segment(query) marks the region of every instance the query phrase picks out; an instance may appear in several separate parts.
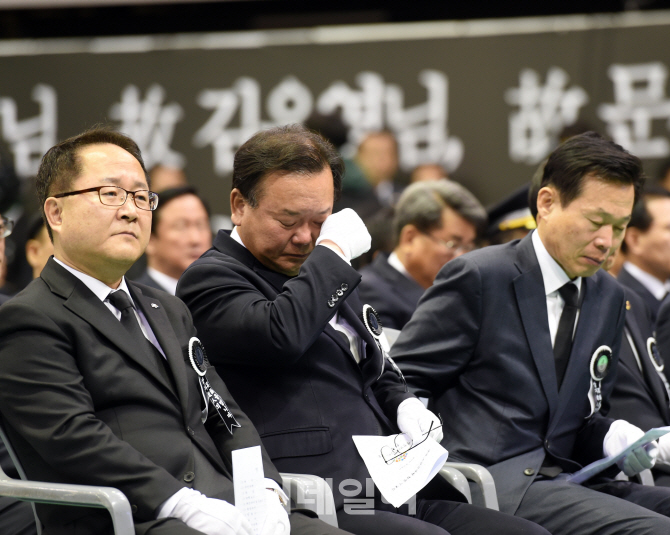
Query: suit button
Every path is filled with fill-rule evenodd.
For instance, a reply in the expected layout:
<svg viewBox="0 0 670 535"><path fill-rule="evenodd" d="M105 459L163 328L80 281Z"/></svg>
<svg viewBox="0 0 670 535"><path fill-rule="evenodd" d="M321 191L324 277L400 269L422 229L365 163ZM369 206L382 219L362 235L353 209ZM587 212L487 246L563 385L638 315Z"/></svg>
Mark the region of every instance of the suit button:
<svg viewBox="0 0 670 535"><path fill-rule="evenodd" d="M528 476L532 476L535 474L535 470L531 468L528 468L523 471L524 475Z"/></svg>
<svg viewBox="0 0 670 535"><path fill-rule="evenodd" d="M545 447L548 451L550 447L550 445L548 439L546 440L545 441Z"/></svg>
<svg viewBox="0 0 670 535"><path fill-rule="evenodd" d="M186 472L183 477L183 480L188 483L193 481L195 479L195 475L194 472L188 471L190 472Z"/></svg>
<svg viewBox="0 0 670 535"><path fill-rule="evenodd" d="M338 297L342 297L344 294L344 293L341 289L337 289L339 290L336 290L336 293Z"/></svg>
<svg viewBox="0 0 670 535"><path fill-rule="evenodd" d="M340 298L335 295L331 295L330 301L331 299L333 302L337 302L339 299Z"/></svg>
<svg viewBox="0 0 670 535"><path fill-rule="evenodd" d="M334 301L330 300L329 299L328 303L327 303L330 308L333 308L335 305Z"/></svg>
<svg viewBox="0 0 670 535"><path fill-rule="evenodd" d="M131 509L132 514L136 514L138 510L138 509L137 505L133 505L132 504Z"/></svg>
<svg viewBox="0 0 670 535"><path fill-rule="evenodd" d="M191 427L190 429L190 425L189 427L188 425L186 429L188 433L192 436L196 435L195 434L195 432Z"/></svg>
<svg viewBox="0 0 670 535"><path fill-rule="evenodd" d="M343 292L347 291L348 289L348 285L345 283L343 283L340 288Z"/></svg>

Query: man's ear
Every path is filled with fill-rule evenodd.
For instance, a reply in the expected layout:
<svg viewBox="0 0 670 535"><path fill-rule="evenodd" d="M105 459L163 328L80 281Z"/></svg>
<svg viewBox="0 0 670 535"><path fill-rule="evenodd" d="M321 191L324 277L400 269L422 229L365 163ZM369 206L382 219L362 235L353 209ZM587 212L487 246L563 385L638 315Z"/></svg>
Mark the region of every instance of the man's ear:
<svg viewBox="0 0 670 535"><path fill-rule="evenodd" d="M235 226L241 226L243 217L246 209L247 210L250 208L247 201L238 189L234 188L231 192L230 198L231 214L231 220Z"/></svg>
<svg viewBox="0 0 670 535"><path fill-rule="evenodd" d="M50 197L46 199L44 206L44 211L47 222L53 233L58 233L62 224L63 218L63 211L62 200Z"/></svg>
<svg viewBox="0 0 670 535"><path fill-rule="evenodd" d="M552 186L545 186L538 191L537 202L538 218L542 218L545 217L558 206L560 206L560 196L558 191Z"/></svg>
<svg viewBox="0 0 670 535"><path fill-rule="evenodd" d="M409 245L421 234L417 227L412 224L406 224L402 229L398 241L398 245Z"/></svg>
<svg viewBox="0 0 670 535"><path fill-rule="evenodd" d="M626 244L627 250L627 254L631 255L636 256L641 252L640 239L642 233L639 228L633 227L627 227L624 237L624 241Z"/></svg>

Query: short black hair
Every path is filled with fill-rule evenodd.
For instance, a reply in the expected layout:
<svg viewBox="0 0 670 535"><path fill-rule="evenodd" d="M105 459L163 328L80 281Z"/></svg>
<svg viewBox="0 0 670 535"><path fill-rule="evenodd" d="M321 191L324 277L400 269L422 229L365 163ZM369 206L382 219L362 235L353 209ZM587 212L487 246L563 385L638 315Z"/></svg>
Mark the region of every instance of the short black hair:
<svg viewBox="0 0 670 535"><path fill-rule="evenodd" d="M139 147L131 138L115 130L110 125L97 125L76 136L66 139L48 150L43 157L36 178L36 189L42 215L46 223L44 212L44 204L47 198L55 194L66 192L81 172L81 162L78 156L79 150L86 146L98 144L114 144L130 153L140 164L145 175L147 182L150 186L149 179ZM47 227L50 238L53 240L52 232L47 222Z"/></svg>
<svg viewBox="0 0 670 535"><path fill-rule="evenodd" d="M255 134L240 147L234 157L232 188L237 189L252 207L257 206L260 196L260 185L264 178L274 173L288 174L293 173L308 176L318 173L329 167L333 175L335 202L340 198L344 168L343 160L333 145L318 133L314 132L299 124L292 124L261 131Z"/></svg>
<svg viewBox="0 0 670 535"><path fill-rule="evenodd" d="M670 192L662 187L655 185L650 185L643 190L641 196L635 204L631 215L631 219L628 224L628 228L636 228L643 232L647 231L653 223L653 218L647 207L649 201L655 199L666 198L670 198ZM625 239L623 240L621 247L622 252L626 253L628 250Z"/></svg>
<svg viewBox="0 0 670 535"><path fill-rule="evenodd" d="M208 218L211 214L208 204L200 196L195 188L191 186L182 186L175 188L170 188L162 191L159 195L159 202L157 208L152 213L151 233L155 235L157 226L161 216L161 212L170 201L185 195L193 195L198 198L207 212Z"/></svg>
<svg viewBox="0 0 670 535"><path fill-rule="evenodd" d="M554 150L548 159L544 169L540 188L547 186L554 186L558 191L562 207L566 207L581 194L584 180L587 175L592 175L601 180L608 182L633 185L636 202L639 198L645 179L640 159L627 151L619 145L606 139L594 132L590 131L571 138Z"/></svg>

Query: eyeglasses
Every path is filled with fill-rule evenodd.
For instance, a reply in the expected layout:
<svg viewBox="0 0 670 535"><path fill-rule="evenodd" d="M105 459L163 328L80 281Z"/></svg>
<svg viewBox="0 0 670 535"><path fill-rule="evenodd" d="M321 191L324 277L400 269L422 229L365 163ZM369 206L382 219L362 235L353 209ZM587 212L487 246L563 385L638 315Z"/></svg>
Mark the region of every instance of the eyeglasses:
<svg viewBox="0 0 670 535"><path fill-rule="evenodd" d="M430 234L426 232L421 232L426 236L445 247L449 251L455 254L464 254L472 251L476 249L476 246L473 244L460 244L452 240L448 241L445 241Z"/></svg>
<svg viewBox="0 0 670 535"><path fill-rule="evenodd" d="M431 422L430 426L427 432L423 434L424 438L416 444L413 444L412 441L403 443L399 442L400 438L403 436L403 432L395 436L394 447L384 446L380 451L382 458L386 464L391 464L398 459L402 460L407 452L425 442L432 431L440 428L444 425L441 417L438 413L438 417L440 424L435 426L435 422Z"/></svg>
<svg viewBox="0 0 670 535"><path fill-rule="evenodd" d="M127 199L128 195L132 195L134 203L138 209L149 211L153 211L157 208L159 198L157 193L147 190L128 191L123 188L115 186L100 186L96 187L54 195L55 199L90 192L97 191L100 201L104 205L118 207L124 205Z"/></svg>
<svg viewBox="0 0 670 535"><path fill-rule="evenodd" d="M11 235L14 227L14 221L4 217L0 217L0 238L5 238Z"/></svg>

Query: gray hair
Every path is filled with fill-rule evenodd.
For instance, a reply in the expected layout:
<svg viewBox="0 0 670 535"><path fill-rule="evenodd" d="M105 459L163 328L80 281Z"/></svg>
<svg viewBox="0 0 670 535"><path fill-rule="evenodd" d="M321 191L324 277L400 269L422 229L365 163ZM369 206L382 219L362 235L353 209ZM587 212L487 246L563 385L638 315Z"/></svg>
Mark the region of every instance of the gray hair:
<svg viewBox="0 0 670 535"><path fill-rule="evenodd" d="M445 179L429 181L422 181L409 185L402 193L396 206L393 222L393 227L395 243L397 245L403 227L409 224L414 225L420 232L427 232L442 227L442 211L448 207L476 227L478 234L487 223L486 211L474 195L458 183Z"/></svg>

